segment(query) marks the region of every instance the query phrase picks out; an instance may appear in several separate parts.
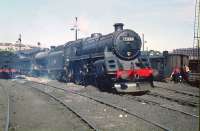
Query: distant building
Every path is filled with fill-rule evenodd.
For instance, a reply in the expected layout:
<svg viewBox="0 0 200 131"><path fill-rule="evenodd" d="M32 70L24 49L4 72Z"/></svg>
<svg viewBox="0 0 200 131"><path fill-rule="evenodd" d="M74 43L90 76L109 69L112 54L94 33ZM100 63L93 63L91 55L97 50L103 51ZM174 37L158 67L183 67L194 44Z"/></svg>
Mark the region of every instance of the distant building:
<svg viewBox="0 0 200 131"><path fill-rule="evenodd" d="M194 59L198 59L198 48L182 48L178 49L174 49L173 52L173 53L180 54L188 55L189 57L189 59L193 60Z"/></svg>
<svg viewBox="0 0 200 131"><path fill-rule="evenodd" d="M21 44L6 43L0 43L0 50L5 51L16 51L20 50L20 46L21 46L21 50L24 50L36 48L36 46L25 45L23 44L19 45Z"/></svg>

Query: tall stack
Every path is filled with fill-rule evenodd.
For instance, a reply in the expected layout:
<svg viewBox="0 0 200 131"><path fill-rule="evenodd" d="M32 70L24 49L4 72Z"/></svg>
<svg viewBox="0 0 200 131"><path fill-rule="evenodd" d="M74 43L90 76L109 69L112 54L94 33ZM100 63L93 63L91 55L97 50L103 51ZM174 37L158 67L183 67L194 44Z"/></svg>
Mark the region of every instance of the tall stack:
<svg viewBox="0 0 200 131"><path fill-rule="evenodd" d="M199 51L200 45L200 0L196 0L195 9L195 16L194 31L194 37L193 48L197 48L197 52L195 52L195 50L193 55L197 57L194 57L194 59L200 59L200 49Z"/></svg>

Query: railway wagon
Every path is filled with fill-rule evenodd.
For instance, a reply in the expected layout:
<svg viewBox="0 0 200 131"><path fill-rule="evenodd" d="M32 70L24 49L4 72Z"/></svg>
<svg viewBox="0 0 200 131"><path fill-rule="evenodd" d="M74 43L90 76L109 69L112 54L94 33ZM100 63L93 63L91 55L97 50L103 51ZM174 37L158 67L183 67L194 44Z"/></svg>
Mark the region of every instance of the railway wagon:
<svg viewBox="0 0 200 131"><path fill-rule="evenodd" d="M189 65L191 72L189 74L189 81L188 79L189 83L191 83L193 85L200 87L200 60L196 59L191 60L189 61Z"/></svg>
<svg viewBox="0 0 200 131"><path fill-rule="evenodd" d="M151 64L152 68L158 72L157 76L154 77L156 81L157 80L164 80L166 78L170 77L171 74L174 68L177 67L181 68L185 66L183 65L189 65L189 57L186 55L181 54L169 53L166 51L164 51L161 55L157 55L149 56L149 57Z"/></svg>
<svg viewBox="0 0 200 131"><path fill-rule="evenodd" d="M168 54L166 61L166 66L165 75L168 76L172 73L173 69L177 66L177 67L182 68L185 66L183 65L189 65L189 57L187 55L179 54Z"/></svg>

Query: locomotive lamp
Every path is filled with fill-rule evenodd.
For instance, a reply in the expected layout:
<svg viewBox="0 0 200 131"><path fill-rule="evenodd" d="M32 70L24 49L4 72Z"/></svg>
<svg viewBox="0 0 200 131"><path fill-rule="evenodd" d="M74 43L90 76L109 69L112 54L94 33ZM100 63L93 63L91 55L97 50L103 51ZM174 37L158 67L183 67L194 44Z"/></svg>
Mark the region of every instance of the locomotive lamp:
<svg viewBox="0 0 200 131"><path fill-rule="evenodd" d="M131 56L132 53L131 52L127 52L127 55L130 56Z"/></svg>

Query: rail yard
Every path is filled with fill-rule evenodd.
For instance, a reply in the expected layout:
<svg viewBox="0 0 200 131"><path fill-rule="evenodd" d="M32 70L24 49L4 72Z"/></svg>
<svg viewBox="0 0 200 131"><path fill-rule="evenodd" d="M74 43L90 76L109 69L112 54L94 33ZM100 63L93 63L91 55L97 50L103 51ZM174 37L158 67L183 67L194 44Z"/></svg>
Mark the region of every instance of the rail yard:
<svg viewBox="0 0 200 131"><path fill-rule="evenodd" d="M115 0L103 0L99 1L91 0L75 0L71 1L67 0L54 1L50 0L35 0L8 1L0 1L1 12L0 33L0 131L199 131L200 119L199 117L200 113L199 107L200 99L200 0L172 0L164 1L154 0L150 1L130 0L119 1Z"/></svg>
<svg viewBox="0 0 200 131"><path fill-rule="evenodd" d="M199 131L199 88L200 82L198 78L199 72L199 62L189 67L196 67L190 71L188 65L190 61L187 55L171 53L164 51L160 54L149 55L152 53L141 50L142 42L140 36L136 32L131 29L123 29L124 23L116 23L114 26L114 31L109 34L103 35L99 33L93 33L91 36L68 42L59 46L54 46L49 49L34 48L34 49L15 52L1 51L0 56L1 63L0 64L0 121L1 131L30 131L28 130L45 131L84 131L122 131ZM198 74L194 77L193 73Z"/></svg>
<svg viewBox="0 0 200 131"><path fill-rule="evenodd" d="M126 131L134 130L138 131L143 130L147 131L151 130L166 131L186 131L190 130L195 131L199 131L199 88L189 86L189 85L181 83L176 84L172 83L167 83L155 82L155 88L150 92L138 95L134 94L123 94L106 92L102 92L94 86L82 86L71 83L64 83L43 78L26 77L26 79L0 80L1 98L1 108L0 121L2 129L9 128L7 129L16 131L35 130L57 130L61 131L67 130L101 130L128 130Z"/></svg>
<svg viewBox="0 0 200 131"><path fill-rule="evenodd" d="M0 114L1 131L27 131L31 130L42 131L69 131L122 131L199 131L199 88L200 82L198 78L193 76L194 72L199 75L198 67L199 62L193 65L195 69L191 69L187 66L190 62L188 55L169 53L167 50L160 54L149 55L152 52L146 52L141 50L142 42L139 34L131 29L123 29L124 23L116 23L114 26L114 31L105 35L98 33L93 33L91 36L66 43L58 46L54 46L49 49L36 48L29 50L15 52L3 51L0 52ZM190 80L192 75L192 82Z"/></svg>

